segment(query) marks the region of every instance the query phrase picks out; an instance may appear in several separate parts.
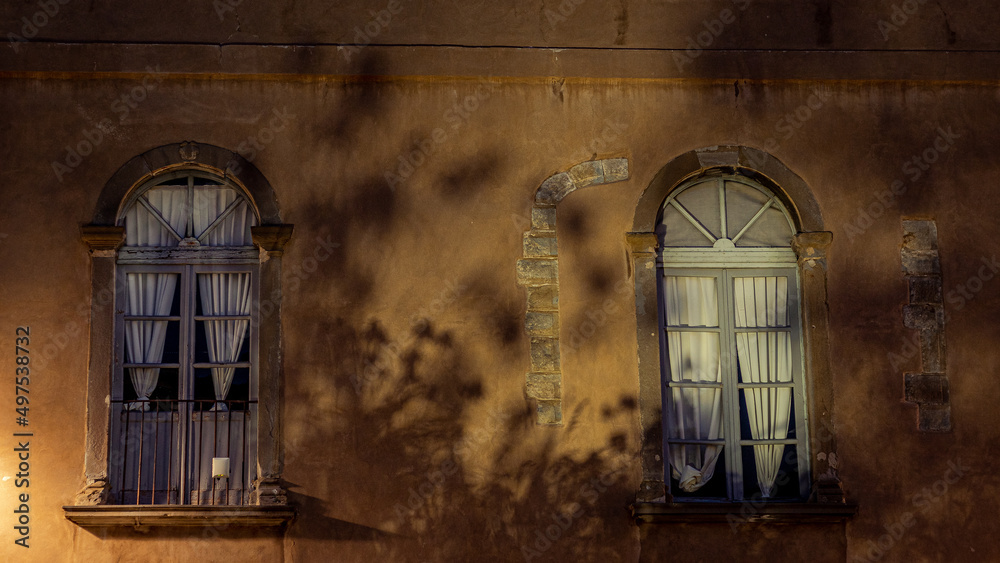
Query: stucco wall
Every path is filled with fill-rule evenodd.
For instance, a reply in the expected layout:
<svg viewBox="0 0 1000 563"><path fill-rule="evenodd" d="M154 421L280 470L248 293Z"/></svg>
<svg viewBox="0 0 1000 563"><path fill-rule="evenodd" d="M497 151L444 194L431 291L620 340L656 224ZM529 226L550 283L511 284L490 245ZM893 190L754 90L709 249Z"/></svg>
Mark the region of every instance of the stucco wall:
<svg viewBox="0 0 1000 563"><path fill-rule="evenodd" d="M703 542L736 550L813 550L832 560L859 556L907 511L917 521L890 552L892 559L973 548L980 557L989 555L988 520L971 518L972 503L988 511L994 462L985 447L992 437L990 322L997 295L988 279L971 299L958 300L958 285L978 275L994 234L990 147L997 142L994 88L892 84L784 84L724 83L464 82L399 81L370 83L166 79L122 121L108 103L142 80L4 80L1 93L12 124L3 141L7 198L2 212L5 326L31 325L36 357L32 394L32 555L42 560L104 560L120 549L167 553L231 553L234 545L299 560L314 560L333 549L348 559L383 553L395 558L507 553L511 558L571 502L585 506L562 539L544 553L637 558L640 535L626 511L638 483L634 296L615 290L628 276L624 238L640 195L664 163L685 150L718 144L765 145L812 187L834 241L829 262L829 299L841 477L860 514L844 526L782 527L757 537L750 524L733 544L730 527L645 527L649 547L664 533L670 551L698 553ZM103 184L126 159L158 144L190 139L236 149L268 125L275 109L288 120L253 159L277 191L283 220L297 229L285 258L285 477L299 516L284 536L233 542L249 532L222 531L212 543L188 545L189 533L109 531L105 540L64 520L61 509L81 487L87 347L88 257L77 228L89 222ZM527 362L523 294L513 278L531 197L541 180L593 155L625 156L630 162L630 180L573 193L558 208L565 426L537 428L527 415L522 391ZM946 328L954 431L943 434L917 433L913 407L902 403L902 370L919 371L919 357L907 357L900 308L908 296L899 263L902 216L937 220L948 321ZM89 157L58 181L52 167L106 115L115 125ZM437 127L447 134L409 178L390 189L384 171L399 173L399 158L433 137ZM933 145L940 128L955 135L945 152L919 178L903 164ZM876 194L899 179L907 189L879 215ZM789 130L787 116L817 94L811 116ZM956 483L934 489L951 462L964 469ZM452 106L469 96L479 105L462 119ZM599 494L590 480L606 474L611 487ZM409 496L432 481L432 500ZM11 506L15 491L8 479L2 499ZM590 338L579 336L588 319L597 326ZM905 359L894 369L890 352ZM601 317L607 298L616 305Z"/></svg>
<svg viewBox="0 0 1000 563"><path fill-rule="evenodd" d="M349 64L338 51L296 51L300 66L260 50L180 56L156 46L168 73L147 73L132 47L79 46L66 60L53 56L64 41L178 41L176 26L109 5L101 16L70 2L65 27L54 17L42 42L1 56L0 192L0 322L9 339L0 361L14 368L14 328L31 325L31 549L14 546L16 447L12 388L0 393L0 403L10 407L0 430L0 552L26 561L207 560L325 561L526 560L749 560L761 556L783 561L1000 559L988 515L999 509L991 443L1000 438L995 401L999 299L993 242L998 236L997 162L991 149L1000 143L999 91L993 81L870 80L845 63L815 70L823 79L789 80L767 54L730 58L723 70L751 61L753 78L692 79L674 73L716 74L710 55L679 69L671 53L659 54L660 71L600 52L567 54L587 74L562 74L557 52L529 61L531 73L495 75L488 56L445 50L442 58L369 47L360 71L312 73ZM91 265L78 228L91 222L101 189L121 165L146 150L187 139L228 148L251 160L276 190L282 221L296 227L284 259L283 477L298 518L285 529L83 529L65 520L63 509L83 487ZM634 295L626 239L641 195L666 162L690 150L719 145L741 145L767 151L806 181L833 236L828 265L831 357L840 478L859 513L845 524L680 524L636 526L628 514L641 480ZM548 31L542 6L445 8L407 5L380 41L389 44L549 45L684 48L679 39L698 31L704 11L687 4L625 6L586 2L565 26ZM563 426L539 427L523 391L529 359L524 290L514 276L535 191L546 177L592 158L628 158L629 180L575 191L557 206ZM915 406L903 402L903 374L923 369L900 310L909 298L900 264L903 218L933 219L937 225L944 302L952 431L918 432ZM320 3L282 14L258 4L239 6L241 31L221 30L210 2L183 35L195 42L336 43L369 18L366 6L333 12ZM720 48L884 47L874 8L833 17L832 43L823 43L821 5L782 10L768 4L769 11L740 20L747 31L725 36ZM949 42L939 10L927 2L891 46L991 49L981 21L997 15L947 8L957 42ZM928 65L960 74L988 73L964 57L953 68L928 54ZM38 8L18 2L0 7L0 21L12 22ZM616 43L621 24L605 13L628 10L624 43ZM425 75L409 76L400 61L423 60ZM101 72L90 73L84 60L93 53ZM920 70L920 62L901 54L896 60ZM274 66L253 74L255 59ZM539 539L555 525L557 541ZM876 74L883 61L858 71Z"/></svg>

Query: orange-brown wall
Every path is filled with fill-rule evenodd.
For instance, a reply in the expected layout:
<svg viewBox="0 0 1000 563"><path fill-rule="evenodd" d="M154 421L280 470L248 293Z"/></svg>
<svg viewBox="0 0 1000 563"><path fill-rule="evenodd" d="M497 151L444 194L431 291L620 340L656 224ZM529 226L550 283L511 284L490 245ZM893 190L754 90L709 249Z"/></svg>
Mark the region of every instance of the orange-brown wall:
<svg viewBox="0 0 1000 563"><path fill-rule="evenodd" d="M123 46L114 42L178 39L173 12L140 18L122 5L97 13L71 2L45 29L47 42L0 55L0 202L0 331L8 336L0 361L13 374L15 327L31 326L31 548L15 547L14 386L0 390L0 559L35 561L196 560L339 561L752 560L1000 560L991 514L997 512L998 365L1000 278L987 279L971 298L957 296L996 254L1000 131L1000 93L994 80L947 78L986 73L971 54L953 66L924 54L942 80L872 79L869 75L895 61L919 73L924 66L903 54L854 71L848 63L795 62L816 72L795 81L770 67L799 55L733 54L725 68L764 61L745 75L718 79L713 68L676 67L671 51L657 55L663 77L622 55L576 51L567 55L586 75L564 73L556 52L531 60L526 75L498 72L506 57L448 50L368 47L366 77L301 70L351 65L332 47L319 62L290 47L248 47L212 70L209 44L224 40L209 2L183 35L202 47ZM149 149L186 139L239 151L263 173L277 193L283 221L296 227L284 259L283 476L298 517L284 532L240 529L177 530L83 529L66 520L62 510L83 486L91 267L78 227L90 222L102 187L123 163ZM766 149L809 184L833 239L828 266L831 356L841 480L859 514L844 525L635 525L627 513L641 479L634 293L615 289L630 283L625 240L640 196L662 166L682 153L718 144ZM406 7L385 34L385 43L685 48L678 42L728 5L602 3L592 0L553 32L536 2L528 6ZM627 157L630 180L581 190L558 205L564 426L536 427L523 391L529 356L523 288L514 279L534 192L548 176L594 158ZM937 9L923 3L913 22L884 43L876 23L893 12L889 1L858 12L836 7L829 25L819 16L822 4L762 2L748 7L738 34L723 34L722 48L993 48L995 39L976 22L997 16L954 1L948 25L960 32L952 44ZM915 407L903 402L903 371L920 371L920 357L906 354L915 333L901 324L908 289L899 265L903 217L936 220L948 323L945 327L953 431L918 433ZM377 3L340 11L321 3L286 12L240 5L240 40L265 43L343 43ZM109 120L93 152L59 179L52 166ZM917 179L905 164L933 145L942 128L955 139ZM434 148L408 178L392 186L385 178L421 143ZM7 30L39 8L23 1L0 8ZM881 214L872 207L896 179L906 188ZM170 72L143 74L147 56ZM616 13L626 4L628 16L624 42ZM419 60L421 72L406 73L399 60ZM557 542L539 540L551 525L560 526ZM271 126L274 138L254 149L252 142ZM598 317L592 337L573 337ZM103 48L81 44L90 37L112 42ZM125 115L122 95L136 103ZM269 70L251 72L258 58Z"/></svg>

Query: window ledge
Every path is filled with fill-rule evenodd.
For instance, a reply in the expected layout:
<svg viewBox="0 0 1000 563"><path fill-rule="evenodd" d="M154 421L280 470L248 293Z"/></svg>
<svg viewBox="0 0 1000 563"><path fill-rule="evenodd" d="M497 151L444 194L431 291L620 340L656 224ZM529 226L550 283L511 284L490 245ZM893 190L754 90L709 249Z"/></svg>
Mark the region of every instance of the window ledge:
<svg viewBox="0 0 1000 563"><path fill-rule="evenodd" d="M194 526L281 526L292 520L295 515L294 508L284 505L260 506L192 506L170 505L99 505L95 506L63 506L67 519L82 527L130 526L134 527L163 526L175 527Z"/></svg>
<svg viewBox="0 0 1000 563"><path fill-rule="evenodd" d="M631 506L631 513L637 523L674 523L719 522L735 525L750 523L833 523L845 521L857 514L857 505L842 503L796 503L774 502L770 503L746 501L737 503L732 502L712 503L658 503L652 502L636 503Z"/></svg>

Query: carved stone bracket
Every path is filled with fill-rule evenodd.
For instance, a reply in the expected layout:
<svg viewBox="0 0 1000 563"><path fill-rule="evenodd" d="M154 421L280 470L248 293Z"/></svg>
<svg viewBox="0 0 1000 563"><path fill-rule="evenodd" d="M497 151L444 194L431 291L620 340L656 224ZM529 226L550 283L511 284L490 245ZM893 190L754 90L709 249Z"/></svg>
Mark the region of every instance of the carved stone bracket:
<svg viewBox="0 0 1000 563"><path fill-rule="evenodd" d="M110 496L110 487L106 479L102 478L88 479L86 486L77 494L74 500L74 504L78 506L93 506L106 504Z"/></svg>
<svg viewBox="0 0 1000 563"><path fill-rule="evenodd" d="M292 236L293 229L293 225L264 225L251 227L251 233L254 244L267 252L271 256L281 256L285 246Z"/></svg>
<svg viewBox="0 0 1000 563"><path fill-rule="evenodd" d="M99 256L109 253L113 253L119 249L124 242L125 238L125 231L124 227L118 226L86 225L81 228L81 238L88 247L93 255Z"/></svg>
<svg viewBox="0 0 1000 563"><path fill-rule="evenodd" d="M798 263L801 268L811 269L816 267L820 267L825 271L827 268L827 253L829 248L832 243L832 232L804 232L794 236L792 240L792 247L798 259Z"/></svg>
<svg viewBox="0 0 1000 563"><path fill-rule="evenodd" d="M287 505L288 501L286 492L281 485L280 479L276 478L262 478L257 480L251 501L252 504L264 506L279 505Z"/></svg>

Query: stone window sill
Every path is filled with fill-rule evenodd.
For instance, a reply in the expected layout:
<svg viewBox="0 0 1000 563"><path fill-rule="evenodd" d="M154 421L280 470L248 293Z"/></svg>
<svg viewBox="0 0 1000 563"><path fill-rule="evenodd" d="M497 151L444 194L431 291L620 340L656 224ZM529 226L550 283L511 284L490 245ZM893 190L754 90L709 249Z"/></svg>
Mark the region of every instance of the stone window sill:
<svg viewBox="0 0 1000 563"><path fill-rule="evenodd" d="M853 504L839 503L816 503L800 502L796 503L776 502L768 503L747 501L738 503L729 502L713 503L660 503L650 502L636 503L631 506L632 515L637 523L726 523L732 525L738 525L746 523L834 523L846 521L857 513L857 506Z"/></svg>
<svg viewBox="0 0 1000 563"><path fill-rule="evenodd" d="M127 526L138 528L155 526L164 527L207 526L252 526L256 527L281 526L291 521L295 516L294 508L284 505L262 506L192 506L170 505L98 505L94 506L63 506L67 519L82 527L104 527Z"/></svg>

